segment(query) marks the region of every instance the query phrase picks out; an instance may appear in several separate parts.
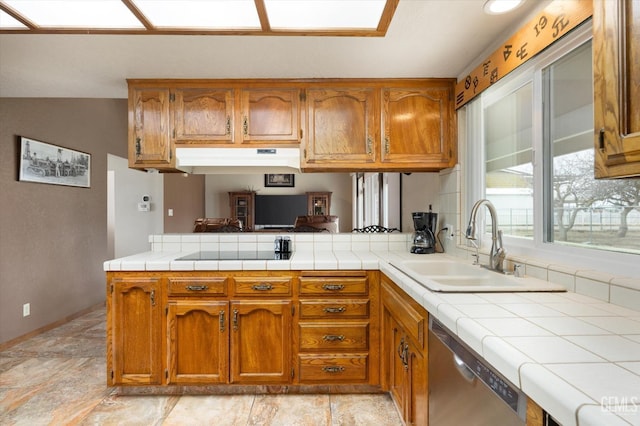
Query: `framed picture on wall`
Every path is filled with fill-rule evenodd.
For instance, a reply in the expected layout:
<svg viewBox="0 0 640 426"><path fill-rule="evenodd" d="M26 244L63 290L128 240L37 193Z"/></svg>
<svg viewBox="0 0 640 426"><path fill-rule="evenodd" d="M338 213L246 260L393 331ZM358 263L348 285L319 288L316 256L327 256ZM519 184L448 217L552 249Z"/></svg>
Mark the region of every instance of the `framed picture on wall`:
<svg viewBox="0 0 640 426"><path fill-rule="evenodd" d="M43 142L24 137L20 137L19 181L35 182L40 183L90 188L91 155L86 153Z"/></svg>
<svg viewBox="0 0 640 426"><path fill-rule="evenodd" d="M265 174L265 180L264 187L294 187L294 174Z"/></svg>

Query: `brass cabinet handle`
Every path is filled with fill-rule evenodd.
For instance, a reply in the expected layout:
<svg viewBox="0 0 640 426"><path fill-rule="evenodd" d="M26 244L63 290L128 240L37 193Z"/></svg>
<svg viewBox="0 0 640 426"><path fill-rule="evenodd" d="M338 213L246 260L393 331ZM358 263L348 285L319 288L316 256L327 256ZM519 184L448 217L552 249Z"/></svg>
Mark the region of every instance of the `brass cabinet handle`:
<svg viewBox="0 0 640 426"><path fill-rule="evenodd" d="M252 289L258 291L269 291L273 289L273 287L271 284L265 283L261 283L252 286Z"/></svg>
<svg viewBox="0 0 640 426"><path fill-rule="evenodd" d="M135 144L136 156L140 156L141 154L141 138L137 137L136 140Z"/></svg>
<svg viewBox="0 0 640 426"><path fill-rule="evenodd" d="M226 125L226 135L230 135L231 133L231 121L230 116L227 116Z"/></svg>
<svg viewBox="0 0 640 426"><path fill-rule="evenodd" d="M187 285L186 288L187 290L194 291L204 291L208 289L208 286L206 285Z"/></svg>
<svg viewBox="0 0 640 426"><path fill-rule="evenodd" d="M239 310L235 309L233 311L233 330L236 331L238 330L238 311Z"/></svg>
<svg viewBox="0 0 640 426"><path fill-rule="evenodd" d="M248 134L248 117L245 115L243 118L243 132L244 136L247 136Z"/></svg>
<svg viewBox="0 0 640 426"><path fill-rule="evenodd" d="M400 343L397 349L397 352L405 370L408 370L408 360L409 356L408 351L409 351L409 347L408 343L405 343L405 341L404 337L400 339Z"/></svg>
<svg viewBox="0 0 640 426"><path fill-rule="evenodd" d="M367 136L366 145L366 151L367 155L371 155L372 153L372 138L369 136Z"/></svg>
<svg viewBox="0 0 640 426"><path fill-rule="evenodd" d="M389 137L387 136L385 136L385 153L388 154L389 154L390 150L390 144Z"/></svg>
<svg viewBox="0 0 640 426"><path fill-rule="evenodd" d="M150 294L150 298L151 304L152 306L156 306L155 294L155 290L152 290Z"/></svg>
<svg viewBox="0 0 640 426"><path fill-rule="evenodd" d="M345 367L341 366L325 366L321 369L325 372L330 373L339 373L344 371L345 369Z"/></svg>
<svg viewBox="0 0 640 426"><path fill-rule="evenodd" d="M336 341L340 341L340 342L344 341L345 337L344 335L325 335L322 340L332 342Z"/></svg>
<svg viewBox="0 0 640 426"><path fill-rule="evenodd" d="M328 307L324 308L324 312L327 313L342 313L346 311L346 308L343 306L339 307Z"/></svg>
<svg viewBox="0 0 640 426"><path fill-rule="evenodd" d="M225 312L226 311L222 310L219 313L219 328L220 332L224 332L225 330Z"/></svg>
<svg viewBox="0 0 640 426"><path fill-rule="evenodd" d="M340 284L325 284L321 287L325 290L328 291L339 291L344 289L344 285Z"/></svg>

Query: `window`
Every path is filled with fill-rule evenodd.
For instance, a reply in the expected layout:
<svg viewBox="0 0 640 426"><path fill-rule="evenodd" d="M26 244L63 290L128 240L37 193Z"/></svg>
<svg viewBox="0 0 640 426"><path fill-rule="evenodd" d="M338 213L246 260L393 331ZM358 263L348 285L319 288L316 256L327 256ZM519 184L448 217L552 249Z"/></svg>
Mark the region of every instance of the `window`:
<svg viewBox="0 0 640 426"><path fill-rule="evenodd" d="M505 236L505 247L513 254L530 254L557 258L558 253L589 263L595 258L614 262L631 260L623 256L640 254L640 179L595 180L593 154L593 92L591 28L588 24L578 29L489 89L467 107L467 158L481 161L467 160L466 173L467 196L466 201L467 215L475 200L486 198L494 204L498 213L498 225ZM483 231L491 231L487 225Z"/></svg>
<svg viewBox="0 0 640 426"><path fill-rule="evenodd" d="M353 218L354 228L361 228L372 225L377 225L389 228L400 228L400 173L353 173L355 200L354 205Z"/></svg>

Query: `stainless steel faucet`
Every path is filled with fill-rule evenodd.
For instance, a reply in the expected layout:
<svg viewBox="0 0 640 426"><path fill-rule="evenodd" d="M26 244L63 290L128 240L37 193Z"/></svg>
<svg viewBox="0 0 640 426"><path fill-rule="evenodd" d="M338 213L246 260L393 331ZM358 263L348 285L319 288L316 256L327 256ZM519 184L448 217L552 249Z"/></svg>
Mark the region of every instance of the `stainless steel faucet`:
<svg viewBox="0 0 640 426"><path fill-rule="evenodd" d="M504 272L504 260L506 256L506 252L503 246L502 239L502 231L498 229L498 223L497 212L493 204L488 199L481 199L474 204L471 211L469 223L466 232L465 237L472 241L476 240L476 217L481 206L485 204L489 211L492 223L492 244L489 259L489 263L488 268L498 272Z"/></svg>

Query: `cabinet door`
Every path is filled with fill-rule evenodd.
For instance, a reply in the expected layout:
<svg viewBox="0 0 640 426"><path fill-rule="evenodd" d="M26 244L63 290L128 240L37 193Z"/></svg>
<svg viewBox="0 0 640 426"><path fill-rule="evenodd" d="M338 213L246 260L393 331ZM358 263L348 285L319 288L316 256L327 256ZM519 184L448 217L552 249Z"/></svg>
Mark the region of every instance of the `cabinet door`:
<svg viewBox="0 0 640 426"><path fill-rule="evenodd" d="M108 356L112 359L109 385L130 384L161 384L161 331L160 280L155 278L124 278L112 280L110 287L109 308L112 319L108 337L109 345Z"/></svg>
<svg viewBox="0 0 640 426"><path fill-rule="evenodd" d="M167 318L168 377L167 384L197 384L226 383L228 378L228 302L218 301L174 300L169 302Z"/></svg>
<svg viewBox="0 0 640 426"><path fill-rule="evenodd" d="M363 163L372 163L376 161L375 151L379 137L376 109L376 92L370 87L360 89L313 89L307 90L307 105L308 127L307 144L304 154L304 161L309 165L318 164L341 165L347 167L362 167Z"/></svg>
<svg viewBox="0 0 640 426"><path fill-rule="evenodd" d="M406 424L413 425L424 425L428 424L428 363L423 351L419 348L411 338L407 336L406 341L408 347L406 351L406 373L405 392L407 405L405 418Z"/></svg>
<svg viewBox="0 0 640 426"><path fill-rule="evenodd" d="M602 178L640 176L640 0L594 0L593 24L594 103L595 159L595 178Z"/></svg>
<svg viewBox="0 0 640 426"><path fill-rule="evenodd" d="M292 301L271 301L231 301L231 309L231 382L252 384L263 383L270 383L274 384L287 383L291 380L291 363Z"/></svg>
<svg viewBox="0 0 640 426"><path fill-rule="evenodd" d="M437 168L453 166L455 143L452 139L455 132L452 126L453 120L452 86L419 89L395 89L389 88L383 90L383 132L381 150L381 161L385 163L406 164L414 163L419 164L422 168L430 166Z"/></svg>
<svg viewBox="0 0 640 426"><path fill-rule="evenodd" d="M129 98L129 167L173 167L173 159L170 132L170 91L166 89L132 89Z"/></svg>
<svg viewBox="0 0 640 426"><path fill-rule="evenodd" d="M275 142L295 144L299 144L300 122L300 89L283 89L279 90L269 89L246 89L241 92L241 105L242 117L240 141L245 144L268 142Z"/></svg>
<svg viewBox="0 0 640 426"><path fill-rule="evenodd" d="M407 417L407 397L406 392L407 370L403 361L403 354L407 345L406 336L400 325L386 309L384 313L385 348L388 350L384 357L385 369L390 393L403 417L405 420Z"/></svg>
<svg viewBox="0 0 640 426"><path fill-rule="evenodd" d="M175 135L176 143L201 143L210 141L216 143L233 143L234 97L233 89L215 88L195 88L191 89L176 89L174 107Z"/></svg>

